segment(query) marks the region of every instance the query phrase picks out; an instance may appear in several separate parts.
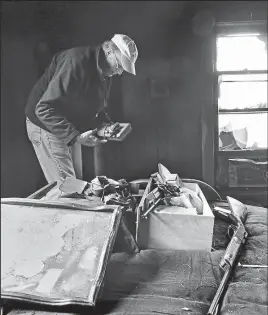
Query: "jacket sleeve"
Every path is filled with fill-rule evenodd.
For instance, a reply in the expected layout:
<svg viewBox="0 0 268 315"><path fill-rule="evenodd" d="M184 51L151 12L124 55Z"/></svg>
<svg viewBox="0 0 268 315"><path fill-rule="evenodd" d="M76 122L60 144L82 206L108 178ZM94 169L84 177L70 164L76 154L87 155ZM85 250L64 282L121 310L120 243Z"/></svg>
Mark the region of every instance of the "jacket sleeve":
<svg viewBox="0 0 268 315"><path fill-rule="evenodd" d="M60 111L60 105L65 105L63 104L73 100L73 96L77 87L77 83L76 70L74 63L70 57L66 57L65 59L58 64L54 75L47 88L47 89L38 103L35 110L36 115L46 128L50 132L56 136L68 145L69 145L74 138L80 133L70 121L68 121Z"/></svg>

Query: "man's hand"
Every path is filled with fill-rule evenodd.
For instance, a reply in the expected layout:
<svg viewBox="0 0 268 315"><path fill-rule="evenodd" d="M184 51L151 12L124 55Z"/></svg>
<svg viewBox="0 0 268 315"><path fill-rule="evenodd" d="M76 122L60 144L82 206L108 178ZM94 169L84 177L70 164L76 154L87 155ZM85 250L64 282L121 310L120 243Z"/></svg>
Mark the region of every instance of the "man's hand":
<svg viewBox="0 0 268 315"><path fill-rule="evenodd" d="M76 141L78 143L82 145L90 147L94 147L100 144L101 143L105 143L108 141L106 140L102 140L98 138L95 136L96 134L97 129L93 129L95 130L90 130L83 133L77 136Z"/></svg>

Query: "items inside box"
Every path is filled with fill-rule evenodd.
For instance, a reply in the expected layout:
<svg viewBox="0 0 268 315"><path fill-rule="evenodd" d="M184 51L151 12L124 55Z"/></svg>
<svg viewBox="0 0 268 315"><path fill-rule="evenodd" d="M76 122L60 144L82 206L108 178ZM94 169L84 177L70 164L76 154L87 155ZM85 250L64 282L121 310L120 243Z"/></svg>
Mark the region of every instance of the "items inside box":
<svg viewBox="0 0 268 315"><path fill-rule="evenodd" d="M148 208L146 212L141 215L145 217L159 205L170 206L176 206L176 210L183 209L192 209L188 211L192 211L194 209L197 214L203 214L203 203L200 197L197 192L188 188L183 182L177 174L171 174L169 170L166 167L159 163L158 166L158 173L152 174L152 185L151 190L148 194L145 199Z"/></svg>
<svg viewBox="0 0 268 315"><path fill-rule="evenodd" d="M177 174L172 174L160 163L158 167L159 172L152 175L145 190L142 198L136 212L137 216L136 223L136 240L140 249L188 250L201 250L210 251L211 249L214 221L214 216L202 191L197 183L183 182ZM176 202L182 195L184 199L181 203Z"/></svg>

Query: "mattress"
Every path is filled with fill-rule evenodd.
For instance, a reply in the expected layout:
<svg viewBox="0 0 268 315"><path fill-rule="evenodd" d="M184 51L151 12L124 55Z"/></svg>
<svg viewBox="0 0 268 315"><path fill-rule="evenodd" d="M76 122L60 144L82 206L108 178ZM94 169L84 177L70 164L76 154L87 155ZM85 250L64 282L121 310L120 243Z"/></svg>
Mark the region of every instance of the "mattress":
<svg viewBox="0 0 268 315"><path fill-rule="evenodd" d="M200 251L173 251L143 250L139 252L130 252L128 244L125 251L122 245L119 252L114 251L107 266L106 275L102 292L94 308L88 308L85 314L134 315L154 315L158 314L169 315L206 315L211 302L222 278L222 274L219 268L219 262L224 252L229 240L227 236L227 223L216 218L214 228L213 251L209 253ZM220 311L221 315L267 315L267 269L251 269L237 266L227 289ZM248 214L245 225L249 235L240 260L244 264L256 264L267 265L267 209L248 205ZM13 315L18 314L33 315L55 315L59 311L40 308L15 306L8 314ZM77 314L83 311L69 309L65 309L61 312L68 314Z"/></svg>

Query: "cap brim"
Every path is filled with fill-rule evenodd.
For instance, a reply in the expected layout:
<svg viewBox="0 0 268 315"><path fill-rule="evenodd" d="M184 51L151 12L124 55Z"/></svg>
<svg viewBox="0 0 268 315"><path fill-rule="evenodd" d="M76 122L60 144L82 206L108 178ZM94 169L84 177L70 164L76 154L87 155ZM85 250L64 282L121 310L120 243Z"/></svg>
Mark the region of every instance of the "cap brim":
<svg viewBox="0 0 268 315"><path fill-rule="evenodd" d="M128 58L121 53L121 56L122 66L124 70L134 75L136 75L135 66L135 64L131 62Z"/></svg>

